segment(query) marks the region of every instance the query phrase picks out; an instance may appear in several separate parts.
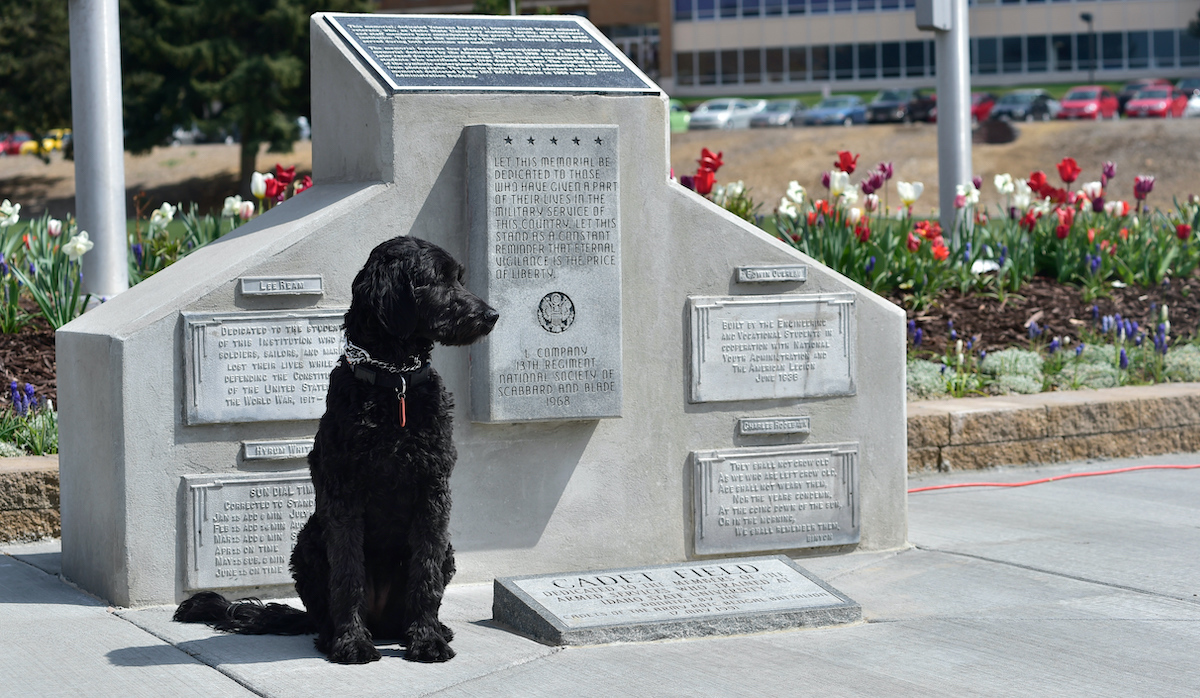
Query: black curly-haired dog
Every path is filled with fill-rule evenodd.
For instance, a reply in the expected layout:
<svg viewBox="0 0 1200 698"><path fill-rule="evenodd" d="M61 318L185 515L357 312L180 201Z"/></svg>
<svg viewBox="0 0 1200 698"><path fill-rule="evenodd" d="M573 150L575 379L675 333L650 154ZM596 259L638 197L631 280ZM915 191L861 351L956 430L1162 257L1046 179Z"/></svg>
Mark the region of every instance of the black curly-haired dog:
<svg viewBox="0 0 1200 698"><path fill-rule="evenodd" d="M452 400L430 363L432 344L467 345L489 333L499 317L497 312L462 286L464 268L440 247L412 237L398 237L377 246L352 284L352 303L345 316L346 352L331 373L326 407L309 458L317 508L299 535L290 561L296 589L308 611L250 600L231 602L211 591L197 594L180 605L173 619L183 622L205 622L220 630L246 634L317 634L316 647L336 663L365 663L381 658L372 639L394 639L404 643L408 660L438 662L453 658L452 631L437 619L444 591L455 570L448 528L451 505L449 478L456 459L451 422Z"/></svg>

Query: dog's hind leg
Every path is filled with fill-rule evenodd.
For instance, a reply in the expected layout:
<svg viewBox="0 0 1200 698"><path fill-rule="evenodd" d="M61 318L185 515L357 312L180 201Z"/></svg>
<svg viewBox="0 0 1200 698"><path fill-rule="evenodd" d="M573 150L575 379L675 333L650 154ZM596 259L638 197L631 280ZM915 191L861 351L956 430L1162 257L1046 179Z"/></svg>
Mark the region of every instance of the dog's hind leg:
<svg viewBox="0 0 1200 698"><path fill-rule="evenodd" d="M335 500L329 502L323 515L325 551L329 567L329 615L333 628L333 640L329 649L329 659L337 663L358 664L378 660L381 656L372 641L371 634L364 622L366 581L363 541L363 519L361 511L352 511L342 503Z"/></svg>
<svg viewBox="0 0 1200 698"><path fill-rule="evenodd" d="M329 605L329 566L323 539L323 529L318 516L312 516L299 533L291 557L291 569L297 592L317 628L316 648L327 656L330 652L333 636L333 626L331 621Z"/></svg>

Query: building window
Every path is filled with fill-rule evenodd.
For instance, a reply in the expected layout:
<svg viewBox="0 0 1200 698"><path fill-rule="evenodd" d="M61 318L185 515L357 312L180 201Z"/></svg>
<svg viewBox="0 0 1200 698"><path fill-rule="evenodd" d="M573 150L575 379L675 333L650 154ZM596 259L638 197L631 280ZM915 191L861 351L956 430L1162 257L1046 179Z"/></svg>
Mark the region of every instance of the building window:
<svg viewBox="0 0 1200 698"><path fill-rule="evenodd" d="M863 43L858 45L857 49L858 69L858 77L861 79L874 79L878 77L877 58L877 45L872 43Z"/></svg>
<svg viewBox="0 0 1200 698"><path fill-rule="evenodd" d="M695 0L696 8L696 18L702 20L713 19L715 14L715 0Z"/></svg>
<svg viewBox="0 0 1200 698"><path fill-rule="evenodd" d="M856 8L858 12L876 12L876 0L856 0Z"/></svg>
<svg viewBox="0 0 1200 698"><path fill-rule="evenodd" d="M745 49L743 55L743 82L748 83L758 83L762 82L762 49L754 48L749 49Z"/></svg>
<svg viewBox="0 0 1200 698"><path fill-rule="evenodd" d="M787 3L788 15L804 15L806 12L806 0L788 0ZM826 4L828 0L813 0L814 3L820 2Z"/></svg>
<svg viewBox="0 0 1200 698"><path fill-rule="evenodd" d="M998 72L998 65L997 42L997 38L981 38L977 40L978 50L978 55L977 72L980 74L994 74Z"/></svg>
<svg viewBox="0 0 1200 698"><path fill-rule="evenodd" d="M780 16L783 12L784 0L764 0L764 14L767 16Z"/></svg>
<svg viewBox="0 0 1200 698"><path fill-rule="evenodd" d="M761 14L762 4L762 0L741 0L741 13L743 17L757 17Z"/></svg>
<svg viewBox="0 0 1200 698"><path fill-rule="evenodd" d="M828 46L813 46L811 49L811 79L815 81L830 79L830 58Z"/></svg>
<svg viewBox="0 0 1200 698"><path fill-rule="evenodd" d="M1171 30L1153 32L1154 54L1154 67L1159 68L1172 68L1176 67L1176 49L1175 44L1176 36L1176 32Z"/></svg>
<svg viewBox="0 0 1200 698"><path fill-rule="evenodd" d="M882 77L887 78L899 77L902 75L901 52L899 42L885 42L880 46L882 74Z"/></svg>
<svg viewBox="0 0 1200 698"><path fill-rule="evenodd" d="M770 82L782 82L785 76L784 67L784 50L781 48L768 48L765 50L766 66L766 79Z"/></svg>
<svg viewBox="0 0 1200 698"><path fill-rule="evenodd" d="M720 8L720 17L725 18L736 18L738 13L738 0L719 0Z"/></svg>
<svg viewBox="0 0 1200 698"><path fill-rule="evenodd" d="M697 73L699 85L711 85L716 84L717 78L716 55L714 51L701 51L697 53Z"/></svg>
<svg viewBox="0 0 1200 698"><path fill-rule="evenodd" d="M807 72L808 60L808 49L805 47L792 47L788 49L788 79L791 81L806 81L808 78Z"/></svg>
<svg viewBox="0 0 1200 698"><path fill-rule="evenodd" d="M675 12L674 17L676 21L691 21L693 18L693 4L692 0L674 0L674 4Z"/></svg>
<svg viewBox="0 0 1200 698"><path fill-rule="evenodd" d="M1179 30L1179 59L1181 67L1188 67L1200 65L1200 40L1188 33L1187 30Z"/></svg>
<svg viewBox="0 0 1200 698"><path fill-rule="evenodd" d="M837 13L848 13L853 11L854 7L854 0L833 0L834 6L834 11Z"/></svg>
<svg viewBox="0 0 1200 698"><path fill-rule="evenodd" d="M1149 33L1144 31L1138 31L1136 32L1129 32L1127 49L1128 65L1129 68L1144 68L1149 67Z"/></svg>
<svg viewBox="0 0 1200 698"><path fill-rule="evenodd" d="M740 51L736 50L722 50L720 53L720 80L721 84L735 84L739 82L739 71L738 60Z"/></svg>
<svg viewBox="0 0 1200 698"><path fill-rule="evenodd" d="M1026 48L1027 70L1030 72L1045 72L1048 68L1048 61L1047 40L1047 36L1028 36L1026 39Z"/></svg>
<svg viewBox="0 0 1200 698"><path fill-rule="evenodd" d="M919 41L909 41L905 43L905 77L920 77L925 75L925 42Z"/></svg>
<svg viewBox="0 0 1200 698"><path fill-rule="evenodd" d="M691 85L695 84L695 72L694 55L690 52L676 53L676 76L677 84L682 85Z"/></svg>
<svg viewBox="0 0 1200 698"><path fill-rule="evenodd" d="M834 53L835 80L850 80L854 78L854 69L853 60L854 46L851 44L840 44L835 46Z"/></svg>
<svg viewBox="0 0 1200 698"><path fill-rule="evenodd" d="M810 0L809 11L814 14L822 14L831 12L831 6L832 0Z"/></svg>
<svg viewBox="0 0 1200 698"><path fill-rule="evenodd" d="M1072 35L1067 34L1051 35L1051 44L1053 60L1053 70L1058 71L1071 71L1073 63L1072 60L1073 51L1072 44Z"/></svg>
<svg viewBox="0 0 1200 698"><path fill-rule="evenodd" d="M1001 41L1003 70L1004 73L1021 73L1023 60L1022 37L1017 37L1004 37Z"/></svg>
<svg viewBox="0 0 1200 698"><path fill-rule="evenodd" d="M1082 70L1096 69L1098 61L1095 59L1097 37L1093 34L1075 34L1076 52L1076 70Z"/></svg>
<svg viewBox="0 0 1200 698"><path fill-rule="evenodd" d="M1119 70L1124 68L1124 56L1125 52L1124 41L1124 33L1118 32L1109 32L1100 35L1102 66L1104 70Z"/></svg>
<svg viewBox="0 0 1200 698"><path fill-rule="evenodd" d="M901 0L880 0L880 11L896 11L900 9Z"/></svg>

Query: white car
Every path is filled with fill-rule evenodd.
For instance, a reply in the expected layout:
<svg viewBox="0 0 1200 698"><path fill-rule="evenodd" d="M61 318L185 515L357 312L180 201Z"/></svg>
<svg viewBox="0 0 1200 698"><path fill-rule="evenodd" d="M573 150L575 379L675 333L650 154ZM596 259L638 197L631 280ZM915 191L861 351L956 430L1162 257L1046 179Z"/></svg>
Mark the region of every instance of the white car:
<svg viewBox="0 0 1200 698"><path fill-rule="evenodd" d="M707 101L698 106L692 114L688 130L707 129L723 129L748 128L752 116L766 107L766 100L753 100L749 101L735 98L726 98Z"/></svg>
<svg viewBox="0 0 1200 698"><path fill-rule="evenodd" d="M1192 93L1188 99L1184 112L1184 117L1193 117L1200 116L1200 90Z"/></svg>

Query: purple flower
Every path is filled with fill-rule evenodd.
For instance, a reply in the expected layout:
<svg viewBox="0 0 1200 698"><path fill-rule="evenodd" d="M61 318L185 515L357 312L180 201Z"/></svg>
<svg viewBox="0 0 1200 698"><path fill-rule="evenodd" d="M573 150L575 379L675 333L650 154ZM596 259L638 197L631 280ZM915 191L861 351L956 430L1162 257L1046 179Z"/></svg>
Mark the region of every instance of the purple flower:
<svg viewBox="0 0 1200 698"><path fill-rule="evenodd" d="M23 417L28 413L28 407L24 392L21 391L17 381L12 381L10 385L11 399L13 407L17 414Z"/></svg>
<svg viewBox="0 0 1200 698"><path fill-rule="evenodd" d="M876 169L883 175L885 181L891 179L894 175L894 168L892 162L880 162Z"/></svg>
<svg viewBox="0 0 1200 698"><path fill-rule="evenodd" d="M1100 316L1100 311L1097 305L1093 305L1091 309L1092 311L1093 320L1095 321L1099 320Z"/></svg>
<svg viewBox="0 0 1200 698"><path fill-rule="evenodd" d="M1134 195L1137 200L1144 200L1152 191L1155 181L1155 177L1147 175L1140 175L1135 177L1134 188Z"/></svg>
<svg viewBox="0 0 1200 698"><path fill-rule="evenodd" d="M685 187L691 190L695 191L695 187L694 176L684 175L680 177L680 184Z"/></svg>
<svg viewBox="0 0 1200 698"><path fill-rule="evenodd" d="M1047 348L1049 354L1052 355L1056 353L1061 347L1060 339L1056 338L1050 342Z"/></svg>
<svg viewBox="0 0 1200 698"><path fill-rule="evenodd" d="M1032 321L1028 327L1028 336L1030 340L1035 339L1043 333L1043 329L1040 327L1036 321Z"/></svg>
<svg viewBox="0 0 1200 698"><path fill-rule="evenodd" d="M908 330L908 334L912 336L917 328L916 320L909 320L907 324Z"/></svg>
<svg viewBox="0 0 1200 698"><path fill-rule="evenodd" d="M1075 353L1076 357L1079 357L1083 352L1086 345L1084 343L1080 343L1076 348Z"/></svg>
<svg viewBox="0 0 1200 698"><path fill-rule="evenodd" d="M1007 245L1001 245L1001 253L998 262L998 266L1003 267L1007 258L1009 251Z"/></svg>
<svg viewBox="0 0 1200 698"><path fill-rule="evenodd" d="M828 189L830 186L831 180L831 176L829 171L822 172L821 180L822 186Z"/></svg>
<svg viewBox="0 0 1200 698"><path fill-rule="evenodd" d="M1129 364L1128 357L1126 351L1123 347L1120 351L1119 365L1121 369L1127 369Z"/></svg>
<svg viewBox="0 0 1200 698"><path fill-rule="evenodd" d="M965 349L968 351L972 349L973 347L973 338L967 338L965 344Z"/></svg>
<svg viewBox="0 0 1200 698"><path fill-rule="evenodd" d="M1113 179L1116 175L1117 165L1111 161L1104 161L1102 168L1102 174L1107 179Z"/></svg>
<svg viewBox="0 0 1200 698"><path fill-rule="evenodd" d="M143 245L140 243L135 243L132 247L132 251L135 257L136 262L139 267L143 264Z"/></svg>
<svg viewBox="0 0 1200 698"><path fill-rule="evenodd" d="M981 361L985 359L987 355L987 351L985 349L981 349L979 352L979 358Z"/></svg>
<svg viewBox="0 0 1200 698"><path fill-rule="evenodd" d="M922 342L923 338L923 331L921 328L917 328L914 333L913 340L914 346L920 346Z"/></svg>
<svg viewBox="0 0 1200 698"><path fill-rule="evenodd" d="M1099 196L1092 200L1092 208L1093 212L1098 213L1104 213L1105 201L1103 196Z"/></svg>
<svg viewBox="0 0 1200 698"><path fill-rule="evenodd" d="M864 268L865 273L871 273L874 267L876 262L876 256L871 256L866 264Z"/></svg>
<svg viewBox="0 0 1200 698"><path fill-rule="evenodd" d="M972 183L976 190L982 190L983 180L981 176L976 175L972 177Z"/></svg>
<svg viewBox="0 0 1200 698"><path fill-rule="evenodd" d="M958 339L958 335L957 331L952 329L949 334L950 340L953 341Z"/></svg>

